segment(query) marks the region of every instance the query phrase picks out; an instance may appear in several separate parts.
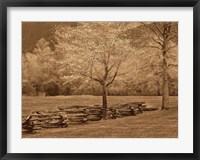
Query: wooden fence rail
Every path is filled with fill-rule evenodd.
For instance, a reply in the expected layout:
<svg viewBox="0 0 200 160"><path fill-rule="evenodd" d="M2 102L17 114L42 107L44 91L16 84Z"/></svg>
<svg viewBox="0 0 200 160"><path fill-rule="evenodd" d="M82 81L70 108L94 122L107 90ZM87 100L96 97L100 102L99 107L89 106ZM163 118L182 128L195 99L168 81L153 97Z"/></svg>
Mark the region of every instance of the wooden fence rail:
<svg viewBox="0 0 200 160"><path fill-rule="evenodd" d="M67 107L59 106L58 109L54 110L46 111L35 111L33 112L25 118L22 119L22 128L24 132L35 133L36 130L39 130L43 128L58 128L67 127L70 125L83 124L89 121L98 121L102 119L102 106L96 105L92 106L75 106ZM136 116L136 115L141 113L144 111L153 111L158 109L156 108L147 108L147 107L144 102L130 102L132 103L121 104L117 104L112 106L108 108L107 113L107 119L112 119L121 118L127 116Z"/></svg>

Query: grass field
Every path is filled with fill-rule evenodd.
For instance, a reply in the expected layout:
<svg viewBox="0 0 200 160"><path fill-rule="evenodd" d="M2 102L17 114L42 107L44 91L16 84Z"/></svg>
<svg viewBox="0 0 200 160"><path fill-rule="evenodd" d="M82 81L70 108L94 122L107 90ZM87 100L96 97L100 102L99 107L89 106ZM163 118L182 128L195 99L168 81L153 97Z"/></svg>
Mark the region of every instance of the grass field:
<svg viewBox="0 0 200 160"><path fill-rule="evenodd" d="M174 138L178 137L178 97L170 97L170 106L171 110L157 111L149 112L145 112L136 116L125 117L114 120L105 120L93 122L89 122L88 124L80 125L69 126L68 128L64 128L46 129L38 131L38 133L34 134L23 134L23 138L29 137L30 138L94 138ZM47 97L23 97L23 106L22 112L23 116L30 114L33 110L48 110L55 109L59 106L83 105L88 105L101 104L101 96L87 96L69 96ZM111 105L119 103L126 103L136 101L144 101L148 107L161 107L161 97L155 96L108 96L108 105Z"/></svg>

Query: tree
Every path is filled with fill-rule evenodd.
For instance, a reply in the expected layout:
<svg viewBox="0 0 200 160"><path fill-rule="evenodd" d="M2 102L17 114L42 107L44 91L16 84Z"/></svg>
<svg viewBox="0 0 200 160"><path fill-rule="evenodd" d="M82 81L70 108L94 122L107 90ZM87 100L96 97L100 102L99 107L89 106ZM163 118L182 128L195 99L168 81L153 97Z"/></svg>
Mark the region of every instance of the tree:
<svg viewBox="0 0 200 160"><path fill-rule="evenodd" d="M32 85L33 88L34 86L35 91L35 95L37 95L38 96L40 92L43 92L43 83L44 83L50 80L56 80L58 77L57 72L55 68L56 64L56 62L53 56L53 52L50 48L49 46L49 42L42 38L36 43L36 47L34 48L32 52L28 52L23 54L23 80L26 81Z"/></svg>
<svg viewBox="0 0 200 160"><path fill-rule="evenodd" d="M127 68L129 66L128 63L129 61L127 59L130 53L134 54L134 52L130 46L129 40L125 39L121 39L119 35L123 31L131 27L128 23L110 23L106 22L102 23L98 23L80 23L77 27L63 26L61 25L56 27L54 34L57 44L56 48L65 53L65 57L61 63L63 64L61 71L66 72L66 68L68 72L68 76L63 76L66 81L70 78L71 79L75 79L83 77L85 81L93 81L97 83L101 86L102 90L103 118L106 119L107 115L107 102L108 88L116 79L118 77L125 75L129 72ZM126 72L122 71L125 70Z"/></svg>
<svg viewBox="0 0 200 160"><path fill-rule="evenodd" d="M156 67L158 69L154 73L161 76L162 78L162 105L161 110L162 110L169 107L169 87L170 69L174 67L176 69L178 65L177 62L177 54L178 32L178 23L176 22L155 22L151 23L141 23L141 26L134 30L129 30L129 32L127 32L128 36L132 39L132 45L139 48L144 50L144 48L151 50L151 54L149 50L148 55L149 53L148 57L155 56L161 57L161 61L157 61L162 63L160 64L155 62L155 58L153 59L148 58L148 61L152 60L156 63L150 63L152 70L152 67ZM174 49L175 49L173 52L169 52Z"/></svg>
<svg viewBox="0 0 200 160"><path fill-rule="evenodd" d="M44 83L43 86L44 91L46 96L54 96L59 95L60 89L59 85L54 81L52 80L49 81Z"/></svg>

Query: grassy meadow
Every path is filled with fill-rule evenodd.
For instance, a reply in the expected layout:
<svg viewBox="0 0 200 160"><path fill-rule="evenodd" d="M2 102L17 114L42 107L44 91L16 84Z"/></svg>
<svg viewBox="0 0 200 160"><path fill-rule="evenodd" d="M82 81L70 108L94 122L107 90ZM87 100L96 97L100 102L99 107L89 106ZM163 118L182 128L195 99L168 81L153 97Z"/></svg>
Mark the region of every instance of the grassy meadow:
<svg viewBox="0 0 200 160"><path fill-rule="evenodd" d="M113 120L104 120L93 122L88 122L87 124L70 126L66 128L58 128L44 129L40 130L35 134L23 134L22 137L25 138L89 138L178 138L178 97L174 96L170 98L170 106L171 110L155 111L149 112L145 112L136 116L125 117ZM69 107L73 105L92 105L97 104L97 105L102 103L101 96L68 96L46 97L31 97L23 96L22 116L26 116L33 111L48 110L57 109L57 107L62 106ZM120 103L125 103L137 101L144 101L147 105L147 107L159 107L160 109L162 97L156 96L108 96L108 106Z"/></svg>

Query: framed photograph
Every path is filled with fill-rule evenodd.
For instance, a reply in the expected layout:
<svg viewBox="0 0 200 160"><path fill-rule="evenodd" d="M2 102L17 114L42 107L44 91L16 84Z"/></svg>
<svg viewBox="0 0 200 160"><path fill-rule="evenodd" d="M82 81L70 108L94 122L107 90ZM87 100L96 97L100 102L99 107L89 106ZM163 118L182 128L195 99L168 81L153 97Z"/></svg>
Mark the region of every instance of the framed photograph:
<svg viewBox="0 0 200 160"><path fill-rule="evenodd" d="M1 13L1 49L0 88L1 115L0 132L1 146L0 155L1 159L119 159L153 159L157 158L164 159L199 159L199 106L199 44L199 29L200 25L199 16L200 4L199 0L192 1L188 0L173 1L169 0L152 0L148 1L142 0L110 0L106 1L94 0L75 1L61 0L38 1L34 0L5 0L0 3Z"/></svg>

